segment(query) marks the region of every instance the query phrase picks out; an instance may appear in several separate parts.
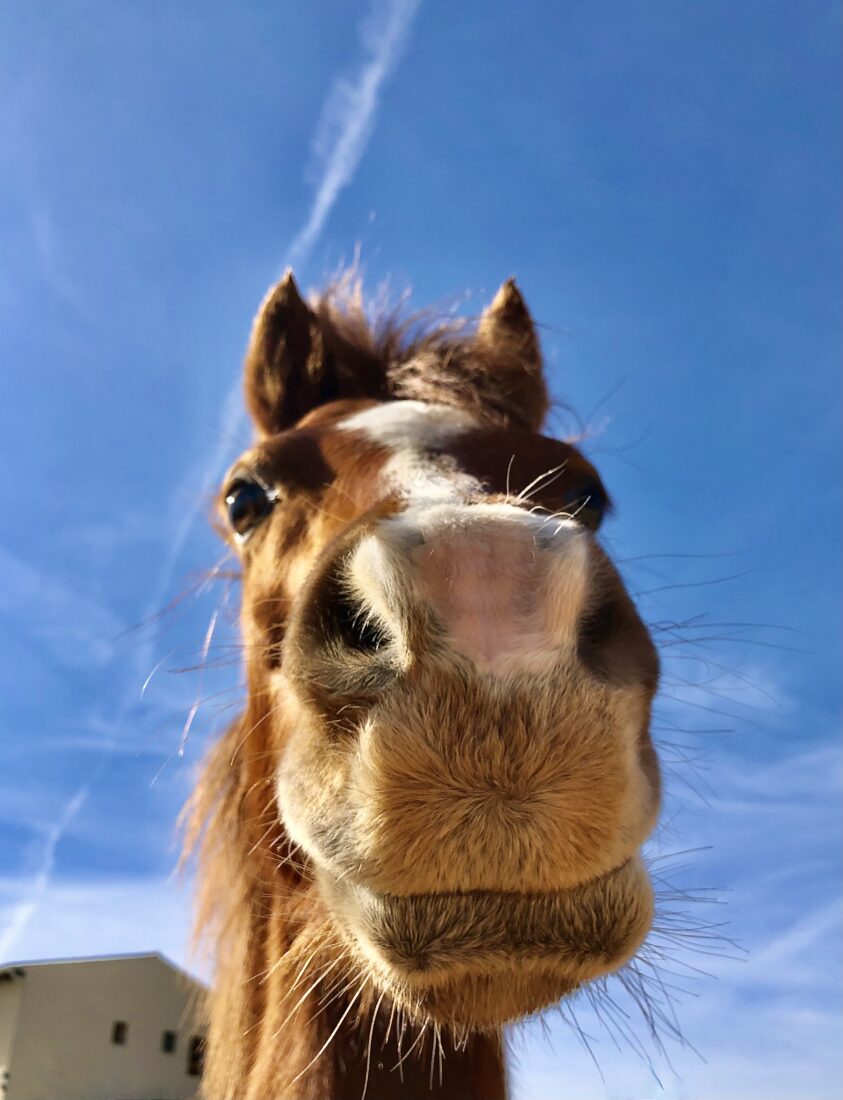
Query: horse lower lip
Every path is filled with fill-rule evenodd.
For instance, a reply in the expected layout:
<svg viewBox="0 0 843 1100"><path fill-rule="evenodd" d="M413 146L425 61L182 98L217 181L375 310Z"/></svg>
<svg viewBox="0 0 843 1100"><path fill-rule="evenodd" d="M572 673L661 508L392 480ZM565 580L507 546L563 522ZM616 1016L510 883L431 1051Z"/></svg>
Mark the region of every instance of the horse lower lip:
<svg viewBox="0 0 843 1100"><path fill-rule="evenodd" d="M538 894L503 893L483 891L414 895L378 895L359 886L334 881L326 886L329 896L336 900L355 938L371 961L411 982L428 982L451 977L455 971L528 963L568 970L576 983L622 964L638 949L652 921L652 892L648 877L637 858L612 872L568 890Z"/></svg>

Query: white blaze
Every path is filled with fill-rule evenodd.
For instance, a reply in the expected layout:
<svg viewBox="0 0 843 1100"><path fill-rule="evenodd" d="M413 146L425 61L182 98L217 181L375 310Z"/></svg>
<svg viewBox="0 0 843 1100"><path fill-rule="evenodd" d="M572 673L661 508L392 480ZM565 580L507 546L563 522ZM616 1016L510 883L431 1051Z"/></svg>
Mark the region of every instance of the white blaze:
<svg viewBox="0 0 843 1100"><path fill-rule="evenodd" d="M460 471L450 456L434 453L453 439L479 426L470 414L449 406L408 400L385 403L355 414L341 422L340 428L360 433L369 441L392 452L381 473L389 488L413 499L458 499L476 495L482 490L478 479Z"/></svg>

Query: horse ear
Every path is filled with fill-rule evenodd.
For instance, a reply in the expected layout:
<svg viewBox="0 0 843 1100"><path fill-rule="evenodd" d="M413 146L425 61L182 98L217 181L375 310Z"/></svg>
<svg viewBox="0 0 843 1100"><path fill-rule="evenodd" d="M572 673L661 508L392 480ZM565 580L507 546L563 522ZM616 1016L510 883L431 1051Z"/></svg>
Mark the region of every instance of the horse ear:
<svg viewBox="0 0 843 1100"><path fill-rule="evenodd" d="M250 414L261 435L270 435L291 428L309 411L328 402L347 397L377 396L383 388L382 370L372 357L357 349L338 328L330 309L322 308L312 309L301 296L292 273L289 269L280 281L266 296L255 319L244 365L245 400Z"/></svg>
<svg viewBox="0 0 843 1100"><path fill-rule="evenodd" d="M317 403L319 394L325 382L325 359L313 313L301 296L292 273L289 269L278 284L270 290L260 307L254 323L244 365L245 400L248 410L259 431L265 434L272 434L292 425Z"/></svg>
<svg viewBox="0 0 843 1100"><path fill-rule="evenodd" d="M543 374L542 356L534 322L514 279L509 278L500 288L492 301L480 318L476 338L478 350L494 370L496 387L507 407L505 411L512 421L521 423L532 431L539 429L547 412L549 401Z"/></svg>

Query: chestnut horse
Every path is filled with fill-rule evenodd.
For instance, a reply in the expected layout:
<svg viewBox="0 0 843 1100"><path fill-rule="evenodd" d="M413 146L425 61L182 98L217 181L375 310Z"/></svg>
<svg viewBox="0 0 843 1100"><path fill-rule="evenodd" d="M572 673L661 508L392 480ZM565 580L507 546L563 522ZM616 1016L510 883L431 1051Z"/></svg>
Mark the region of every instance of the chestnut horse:
<svg viewBox="0 0 843 1100"><path fill-rule="evenodd" d="M631 960L653 922L652 888L639 853L659 814L659 768L648 728L659 668L655 646L596 534L610 501L595 469L574 446L539 434L548 405L539 344L530 314L514 282L507 281L475 326L370 324L357 296L331 291L307 304L288 273L259 309L245 363L245 395L258 439L228 473L219 500L228 540L242 561L242 625L248 693L245 711L212 753L194 799L194 840L201 826L199 923L214 936L216 964L204 1087L208 1100L501 1099L507 1093L501 1026L544 1008Z"/></svg>

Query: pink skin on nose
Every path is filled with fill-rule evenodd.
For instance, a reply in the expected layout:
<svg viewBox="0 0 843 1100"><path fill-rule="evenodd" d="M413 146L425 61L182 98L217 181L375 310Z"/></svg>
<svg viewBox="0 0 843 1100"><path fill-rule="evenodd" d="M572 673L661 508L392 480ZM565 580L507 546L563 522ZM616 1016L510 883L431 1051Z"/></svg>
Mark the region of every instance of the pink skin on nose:
<svg viewBox="0 0 843 1100"><path fill-rule="evenodd" d="M447 633L448 644L486 670L502 673L528 667L538 669L558 659L560 647L572 641L587 585L587 538L578 524L547 520L508 505L437 505L415 507L386 522L376 536L410 565L409 577L417 598L431 604Z"/></svg>
<svg viewBox="0 0 843 1100"><path fill-rule="evenodd" d="M447 632L450 644L477 664L493 669L507 663L531 641L541 644L541 626L537 613L547 570L544 554L538 552L532 532L505 527L497 531L479 526L469 530L447 529L434 537L414 554L420 590L435 609Z"/></svg>

